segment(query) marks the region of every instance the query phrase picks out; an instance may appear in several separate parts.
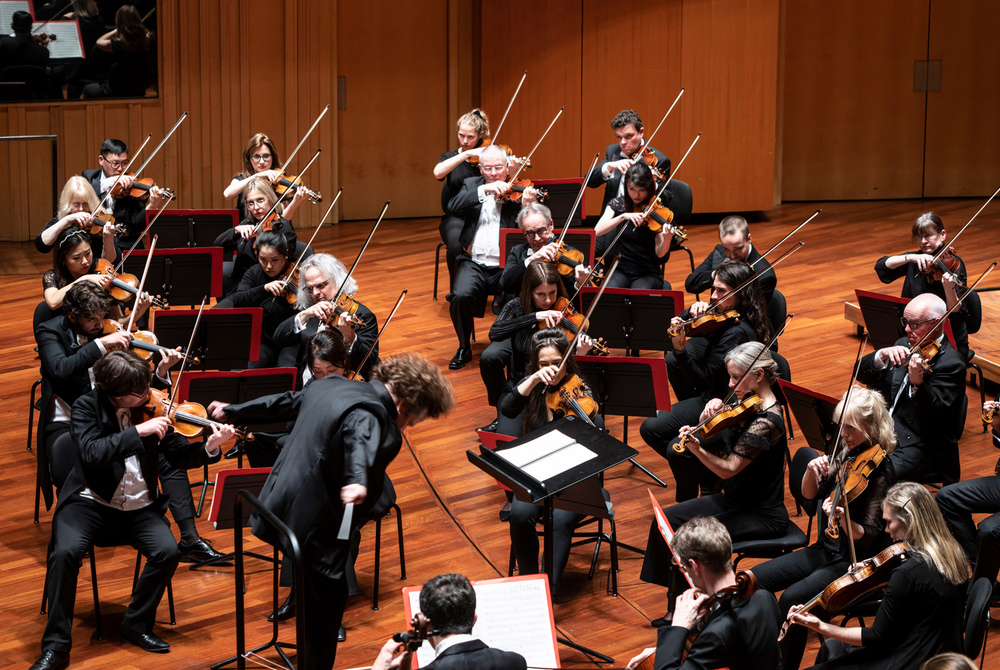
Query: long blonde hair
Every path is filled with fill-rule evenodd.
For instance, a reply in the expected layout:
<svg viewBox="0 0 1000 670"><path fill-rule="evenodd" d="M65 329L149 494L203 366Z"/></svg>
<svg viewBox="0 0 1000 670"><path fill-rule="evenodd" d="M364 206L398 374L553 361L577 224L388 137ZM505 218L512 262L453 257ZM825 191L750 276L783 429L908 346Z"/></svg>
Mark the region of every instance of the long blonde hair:
<svg viewBox="0 0 1000 670"><path fill-rule="evenodd" d="M914 551L920 554L949 582L957 586L968 580L970 568L964 552L947 527L936 503L924 486L911 482L899 482L890 488L882 505L902 523L906 530L906 540Z"/></svg>
<svg viewBox="0 0 1000 670"><path fill-rule="evenodd" d="M98 197L89 181L78 175L74 175L68 179L61 192L59 199L56 217L60 219L70 214L72 202L75 196L83 196L89 206L90 212L95 212L99 205Z"/></svg>
<svg viewBox="0 0 1000 670"><path fill-rule="evenodd" d="M869 445L880 445L890 455L897 445L897 441L894 430L894 423L888 411L884 397L879 392L864 387L856 386L850 390L850 404L846 412L845 423L854 427L863 433ZM834 421L839 422L844 406L845 393L836 407L834 413Z"/></svg>

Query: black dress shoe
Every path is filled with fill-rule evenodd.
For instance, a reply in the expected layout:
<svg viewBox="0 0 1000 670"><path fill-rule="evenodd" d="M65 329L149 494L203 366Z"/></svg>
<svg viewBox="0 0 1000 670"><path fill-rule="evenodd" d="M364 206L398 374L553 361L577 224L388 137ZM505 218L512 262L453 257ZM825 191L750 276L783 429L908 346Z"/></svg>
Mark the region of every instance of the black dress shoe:
<svg viewBox="0 0 1000 670"><path fill-rule="evenodd" d="M491 423L485 426L478 428L477 431L488 432L496 432L498 425L498 419L494 419Z"/></svg>
<svg viewBox="0 0 1000 670"><path fill-rule="evenodd" d="M190 544L181 543L178 545L181 552L181 556L180 561L186 563L197 563L220 559L224 556L213 548L208 540L199 537L196 541Z"/></svg>
<svg viewBox="0 0 1000 670"><path fill-rule="evenodd" d="M69 652L59 652L52 650L45 650L42 654L28 670L58 670L69 666Z"/></svg>
<svg viewBox="0 0 1000 670"><path fill-rule="evenodd" d="M139 633L132 630L123 623L120 628L121 641L135 645L146 651L156 653L167 653L170 649L170 644L150 632Z"/></svg>
<svg viewBox="0 0 1000 670"><path fill-rule="evenodd" d="M241 446L240 441L236 441L238 442L228 451L224 454L223 458L228 459L235 459L241 454L242 450Z"/></svg>
<svg viewBox="0 0 1000 670"><path fill-rule="evenodd" d="M338 642L342 642L346 641L346 630L341 623L338 634L338 639L337 637Z"/></svg>
<svg viewBox="0 0 1000 670"><path fill-rule="evenodd" d="M449 368L453 370L457 370L462 368L472 360L472 352L467 348L463 347L459 347L449 364Z"/></svg>
<svg viewBox="0 0 1000 670"><path fill-rule="evenodd" d="M287 596L285 600L275 613L273 612L267 617L268 621L274 622L275 618L279 621L284 621L295 617L295 604L294 591Z"/></svg>

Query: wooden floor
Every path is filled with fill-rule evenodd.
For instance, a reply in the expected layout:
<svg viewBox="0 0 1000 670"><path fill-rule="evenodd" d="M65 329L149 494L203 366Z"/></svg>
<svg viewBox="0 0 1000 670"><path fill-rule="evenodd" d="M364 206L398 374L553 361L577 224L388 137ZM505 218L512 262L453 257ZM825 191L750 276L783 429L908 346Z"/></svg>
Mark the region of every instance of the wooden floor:
<svg viewBox="0 0 1000 670"><path fill-rule="evenodd" d="M401 581L393 522L383 527L380 611L370 610L375 529L366 527L358 569L362 595L350 600L345 618L349 638L338 649L338 668L368 665L389 634L406 629L399 590L443 572L459 571L476 580L506 575L509 546L508 529L496 516L504 499L492 480L468 464L464 451L477 446L474 429L491 421L477 364L492 317L477 322L476 361L459 372L446 371L456 344L442 290L438 302L431 299L434 249L439 240L436 219L384 221L357 273L359 299L384 318L402 288L409 288L408 299L385 335L382 352L417 350L442 367L456 388L460 404L445 420L425 422L409 432L412 451L405 447L390 469L404 517L407 579ZM786 204L752 222L753 242L765 250L820 206L824 212L799 235L806 245L779 268L779 286L796 316L780 343L797 383L837 397L845 390L858 343L843 315L843 304L857 287L899 295L900 285L882 287L872 269L879 255L910 250L909 225L921 211L935 210L955 233L982 203L969 200ZM0 472L0 594L0 668L10 663L22 667L37 655L45 617L39 614L51 514L42 510L40 524L32 524L35 454L26 450L28 391L39 372L29 323L41 291L40 275L50 260L36 253L30 243L0 244L3 302L0 329L7 333L0 358L3 468ZM178 625L167 625L165 604L160 609L157 632L173 646L168 657L153 656L118 642L117 628L127 604L134 550L97 549L105 640L93 640L94 613L87 570L79 578L72 667L89 668L201 668L235 653L233 568L191 572L182 566L173 579ZM609 560L605 549L594 581L586 580L589 551L574 550L565 579L566 602L554 607L561 635L614 657L618 667L656 639L647 621L665 613L664 591L638 581L640 558L622 551L618 599L605 594ZM635 469L623 465L610 472L607 483L615 505L620 541L643 546L651 517L646 489L650 487L664 505L674 500L669 467L638 438L639 420L632 420L628 442L641 451L638 460L669 483L664 491ZM997 454L981 430L978 390L969 386L970 410L961 446L964 477L992 474ZM974 277L996 256L998 207L995 203L955 246ZM266 640L270 574L263 564L250 564L247 598L250 642ZM351 263L370 228L370 222L350 222L322 231L315 246ZM698 261L717 243L715 217L689 226L689 245ZM1000 352L993 320L971 338L974 350ZM667 265L669 281L680 288L689 269L686 257L678 253ZM204 519L199 530L223 552L232 547L232 531L214 531ZM562 647L563 667L595 667L583 654ZM1000 293L984 293L988 313L997 314ZM622 420L612 417L608 428L621 438ZM284 624L282 638L293 642L294 626ZM993 635L989 645L995 658L1000 636ZM1000 274L986 283L1000 285Z"/></svg>

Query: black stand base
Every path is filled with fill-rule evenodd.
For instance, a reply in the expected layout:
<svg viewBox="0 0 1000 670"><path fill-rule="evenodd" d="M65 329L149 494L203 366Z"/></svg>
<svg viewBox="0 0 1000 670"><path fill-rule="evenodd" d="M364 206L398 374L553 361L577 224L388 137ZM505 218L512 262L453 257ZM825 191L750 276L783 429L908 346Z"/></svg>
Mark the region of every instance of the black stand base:
<svg viewBox="0 0 1000 670"><path fill-rule="evenodd" d="M614 659L608 656L562 637L557 636L557 642L580 652L591 658L596 663L614 663Z"/></svg>

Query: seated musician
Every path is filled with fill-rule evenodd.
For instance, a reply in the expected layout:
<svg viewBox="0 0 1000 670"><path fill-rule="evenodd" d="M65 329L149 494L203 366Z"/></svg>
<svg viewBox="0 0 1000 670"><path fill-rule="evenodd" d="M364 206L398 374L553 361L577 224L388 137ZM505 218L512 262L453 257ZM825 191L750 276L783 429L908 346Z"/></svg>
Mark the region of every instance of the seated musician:
<svg viewBox="0 0 1000 670"><path fill-rule="evenodd" d="M242 219L248 218L245 204L244 191L251 179L258 176L267 179L269 183L277 179L282 163L279 152L270 137L264 133L256 133L250 137L245 146L242 155L242 171L235 175L224 191L224 197L228 199L237 198L237 208Z"/></svg>
<svg viewBox="0 0 1000 670"><path fill-rule="evenodd" d="M913 223L910 233L919 250L902 254L882 257L875 263L875 270L882 284L890 284L900 278L904 278L901 294L902 298L912 298L924 293L934 294L943 300L949 309L958 302L957 282L965 283L967 276L965 264L957 254L950 253L944 258L950 258L954 268L946 267L938 279L935 274L934 256L946 248L947 232L940 217L935 212L927 212L920 215ZM982 308L978 293L968 297L957 310L949 316L957 348L966 361L969 357L969 334L979 331L982 320Z"/></svg>
<svg viewBox="0 0 1000 670"><path fill-rule="evenodd" d="M117 223L126 231L119 241L127 246L135 242L145 228L145 209L159 210L167 201L167 193L155 186L150 189L148 202L126 195L110 198L104 209L111 211ZM129 153L126 144L120 140L109 138L102 143L98 160L100 168L82 171L81 176L89 181L100 201L104 201L106 195L129 163ZM126 194L135 178L130 175L124 175L118 183Z"/></svg>
<svg viewBox="0 0 1000 670"><path fill-rule="evenodd" d="M260 335L260 352L258 360L248 362L247 368L293 367L297 361L298 347L294 345L276 346L273 335L279 325L295 314L295 308L285 297L286 290L297 292L297 287L293 285L288 289L283 279L294 261L290 261L286 237L280 233L272 230L258 233L254 247L257 261L243 276L235 292L217 303L215 308L231 308L260 307L263 311Z"/></svg>
<svg viewBox="0 0 1000 670"><path fill-rule="evenodd" d="M499 238L501 228L511 227L522 206L537 200L532 188L521 194L521 204L501 198L509 192L507 156L502 149L492 145L484 149L480 157L481 176L465 179L461 190L448 204L447 212L465 221L459 240L463 251L457 258L453 292L449 294L451 319L460 345L449 364L450 369L461 369L472 360L471 343L474 317L484 315L487 296L500 293Z"/></svg>
<svg viewBox="0 0 1000 670"><path fill-rule="evenodd" d="M670 284L663 279L663 264L668 260L673 234L665 225L656 233L646 224L642 215L656 193L658 186L649 167L643 162L639 162L627 169L624 179L626 186L625 195L615 198L608 202L594 230L598 236L596 251L598 256L620 256L620 263L608 287L614 288L657 289L671 289ZM609 246L620 233L614 246Z"/></svg>
<svg viewBox="0 0 1000 670"><path fill-rule="evenodd" d="M559 374L559 364L571 344L562 329L544 328L531 336L531 357L525 378L500 400L501 419L498 431L502 434L518 437L538 430L552 421L572 412L564 408L554 411L547 405L547 395L574 378L579 381L581 394L590 400L591 413L586 416L599 427L603 429L603 421L597 414L597 406L590 389L580 376L580 371L572 355L568 357L564 370ZM542 506L519 500L515 496L510 509L510 536L519 571L521 575L538 573L539 545L536 525L544 512ZM553 519L553 569L551 588L553 598L558 598L562 574L568 561L574 529L585 515L556 508Z"/></svg>
<svg viewBox="0 0 1000 670"><path fill-rule="evenodd" d="M490 133L488 116L481 109L474 109L459 118L456 124L459 148L442 153L433 170L434 178L443 182L441 199L443 214L439 231L446 248L446 261L450 279L454 279L457 257L462 251L460 236L465 223L463 218L449 213L448 204L461 190L465 179L479 177L479 169L469 160L474 157L478 160L483 150L483 142L488 140Z"/></svg>
<svg viewBox="0 0 1000 670"><path fill-rule="evenodd" d="M554 263L559 259L559 253L554 232L551 211L546 205L535 202L523 206L516 219L517 225L524 235L526 241L511 248L507 257L500 281L502 292L515 296L521 289L526 268L532 263L543 261ZM579 263L566 275L560 274L567 292L571 293L589 277L589 268ZM566 245L566 249L571 252L576 252L576 248Z"/></svg>
<svg viewBox="0 0 1000 670"><path fill-rule="evenodd" d="M778 604L783 619L792 606L803 604L825 589L827 585L848 572L853 559L848 542L854 543L854 555L859 562L877 554L889 544L882 520L881 505L886 493L895 480L891 462L883 460L869 476L864 490L849 502L850 529L845 518L842 494L834 510L832 496L838 477L838 468L832 468L827 455L820 455L809 463L802 480L802 494L805 499L821 501L826 519L833 519L840 534L835 539L823 532L813 545L755 566L752 570L760 589L776 593L783 591ZM879 445L890 455L896 443L892 421L883 398L878 392L855 386L850 392L849 406L845 407L843 398L835 409L834 419L839 422L843 413L842 447L848 450L846 458L857 458L872 446ZM798 670L806 645L806 629L793 625L781 641L781 669Z"/></svg>
<svg viewBox="0 0 1000 670"><path fill-rule="evenodd" d="M626 194L624 179L627 171L635 162L634 158L645 145L643 124L639 116L634 110L629 109L620 111L613 119L611 125L617 142L607 146L605 158L600 162L588 181L588 187L595 188L604 183L605 187L601 208L601 212L605 211L611 201ZM649 147L657 161L656 166L662 173L664 177L668 177L670 172L670 160L659 150Z"/></svg>
<svg viewBox="0 0 1000 670"><path fill-rule="evenodd" d="M16 11L11 15L11 22L9 26L11 33L0 36L0 70L13 66L35 66L44 68L48 65L50 56L48 48L35 41L32 36L32 28L33 22L32 15L26 11Z"/></svg>
<svg viewBox="0 0 1000 670"><path fill-rule="evenodd" d="M965 362L944 336L943 325L937 323L946 312L943 300L933 294L921 294L909 302L903 311L906 335L891 346L869 354L862 359L858 380L880 391L887 400L894 423L898 446L890 458L898 480L934 481L952 483L960 480L958 436L964 422L962 399L965 394ZM936 342L941 348L929 361L918 352L910 356L910 349L924 338L924 344ZM930 365L931 372L924 371L922 363Z"/></svg>
<svg viewBox="0 0 1000 670"><path fill-rule="evenodd" d="M82 89L82 98L127 97L143 97L154 82L154 73L156 69L156 34L147 29L137 8L130 4L120 5L115 13L115 28L101 36L95 45L98 50L108 53L110 64L105 79L85 84Z"/></svg>
<svg viewBox="0 0 1000 670"><path fill-rule="evenodd" d="M443 574L435 577L424 584L420 592L419 601L420 611L428 620L429 641L436 651L435 660L426 666L426 670L526 670L526 661L520 654L491 648L471 634L476 620L476 592L467 578L459 574ZM400 667L409 667L411 653L404 644L398 643L391 638L384 644L370 670L387 670Z"/></svg>
<svg viewBox="0 0 1000 670"><path fill-rule="evenodd" d="M247 213L241 223L230 231L225 231L218 236L213 245L222 247L225 252L235 252L235 260L225 261L223 269L224 296L228 296L237 289L244 274L257 263L254 247L254 238L266 227L259 225L278 200L278 196L268 180L256 176L247 183L244 189ZM295 253L297 237L289 216L295 211L290 204L287 213L278 216L270 229L283 235L286 239L288 252ZM297 207L298 203L307 196L303 190L297 190L291 201Z"/></svg>
<svg viewBox="0 0 1000 670"><path fill-rule="evenodd" d="M946 486L939 490L935 499L949 529L962 547L974 568L972 583L983 576L994 582L993 603L1000 597L1000 587L995 583L1000 566L1000 460L993 475L966 480ZM990 427L994 446L1000 448L1000 401L989 401L983 405L983 415L990 418ZM977 527L972 517L973 513L990 515L981 520Z"/></svg>
<svg viewBox="0 0 1000 670"><path fill-rule="evenodd" d="M741 427L729 431L718 454L705 449L692 425L681 427L679 436L686 439L686 448L715 475L723 480L722 492L688 500L664 509L667 518L673 528L696 516L715 515L726 527L733 540L762 539L781 536L786 530L788 516L784 503L784 462L787 445L783 416L771 386L777 378L777 365L761 342L747 342L730 351L724 359L736 401L741 401L756 393L761 402L759 408L749 408ZM640 579L669 587L670 552L654 521L651 527ZM721 399L714 398L707 403L699 418L703 423L724 408Z"/></svg>
<svg viewBox="0 0 1000 670"><path fill-rule="evenodd" d="M732 561L732 543L726 527L715 517L695 517L677 528L671 543L679 559L679 567L687 573L694 586L679 596L668 625L660 626L657 633L657 646L646 650L631 660L628 667L633 668L655 653L655 668L680 668L686 670L721 668L737 670L777 667L779 652L777 641L779 627L778 609L773 595L760 587L747 596L738 591L720 603L717 609L705 611L701 608L710 596L738 589Z"/></svg>
<svg viewBox="0 0 1000 670"><path fill-rule="evenodd" d="M31 668L38 670L61 668L68 666L77 577L83 557L97 541L136 545L147 560L121 624L121 640L149 652L166 653L171 646L152 632L157 606L180 558L180 551L164 517L167 496L159 496L157 484L161 454L180 468L199 466L218 459L221 443L233 436L232 426L216 425L206 440L193 443L175 433L166 417L144 418L138 410L148 401L151 371L147 362L130 352L112 351L93 364L95 390L80 396L72 406L71 429L77 460L65 481L52 522L52 542L47 564L47 590L50 606L48 620L42 639L42 655Z"/></svg>
<svg viewBox="0 0 1000 670"><path fill-rule="evenodd" d="M961 548L950 534L932 497L924 486L911 482L898 482L888 492L881 508L887 531L894 541L905 540L909 545L908 558L891 570L883 599L871 626L848 628L827 623L810 613L797 613L799 606L792 607L792 623L804 626L817 632L827 640L819 652L814 670L828 670L854 668L910 668L938 653L962 650L962 634L969 566Z"/></svg>
<svg viewBox="0 0 1000 670"><path fill-rule="evenodd" d="M75 228L89 231L93 212L98 208L99 202L95 192L89 182L78 175L69 177L61 192L56 216L46 223L43 229L35 238L35 247L41 253L48 253L52 251L62 230ZM103 258L113 263L120 253L117 245L116 230L113 225L108 224L103 226L100 232L90 235L92 254L93 258Z"/></svg>
<svg viewBox="0 0 1000 670"><path fill-rule="evenodd" d="M728 353L737 346L750 341L767 342L771 334L759 282L754 282L735 295L728 295L752 276L752 272L746 264L726 259L713 273L712 303L697 302L671 322L671 337L674 350L665 355L668 378L678 400L669 411L661 411L641 424L640 433L644 441L658 453L667 459L676 480L676 501L682 502L698 495L700 485L703 491L714 492L719 480L688 452L678 454L668 446L677 437L682 426L697 424L706 403L712 398L722 398L728 393L729 377L725 360ZM681 323L686 320L712 314L723 314L734 308L740 318L727 320L713 332L686 337ZM705 446L719 445L719 438L711 438Z"/></svg>
<svg viewBox="0 0 1000 670"><path fill-rule="evenodd" d="M364 378L369 379L371 371L379 361L378 334L378 325L376 317L365 305L357 301L356 319L331 302L340 292L341 298L354 296L359 288L353 277L349 277L342 263L330 254L318 253L304 260L299 267L298 299L296 305L299 312L281 323L274 332L275 345L280 348L295 346L298 352L296 365L300 371L300 382L307 382L312 376L312 372L306 364L306 343L313 334L328 328L336 328L344 337L348 353L348 369L359 372ZM370 348L372 352L362 370L358 368ZM357 325L356 320L360 320L365 325Z"/></svg>
<svg viewBox="0 0 1000 670"><path fill-rule="evenodd" d="M765 305L769 303L776 287L777 280L774 271L765 271L771 266L767 259L761 259L761 255L752 244L748 222L741 216L727 216L719 223L719 236L720 242L709 255L685 280L685 289L688 293L697 294L709 289L712 285L713 272L727 259L741 261L751 265L756 275L761 275L760 284L764 297Z"/></svg>

